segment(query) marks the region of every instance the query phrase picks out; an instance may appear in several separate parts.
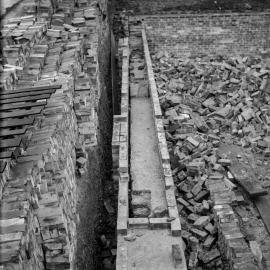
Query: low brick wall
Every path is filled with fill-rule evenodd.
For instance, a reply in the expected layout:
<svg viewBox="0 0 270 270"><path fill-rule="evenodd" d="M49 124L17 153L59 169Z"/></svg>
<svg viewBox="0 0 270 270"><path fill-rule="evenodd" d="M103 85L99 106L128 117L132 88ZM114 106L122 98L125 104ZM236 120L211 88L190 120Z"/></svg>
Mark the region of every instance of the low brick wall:
<svg viewBox="0 0 270 270"><path fill-rule="evenodd" d="M254 51L263 50L270 47L270 12L258 12L254 13L219 13L197 14L160 15L144 16L138 16L138 19L142 19L145 23L148 41L151 51L164 50L172 51L180 55L195 54L201 53L208 54L228 54L241 53L245 54Z"/></svg>

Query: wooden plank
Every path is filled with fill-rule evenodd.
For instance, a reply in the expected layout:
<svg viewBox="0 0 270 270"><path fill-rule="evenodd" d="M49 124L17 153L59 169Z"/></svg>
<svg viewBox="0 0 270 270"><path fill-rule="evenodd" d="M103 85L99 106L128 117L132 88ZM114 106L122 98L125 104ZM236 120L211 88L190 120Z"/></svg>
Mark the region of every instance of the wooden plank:
<svg viewBox="0 0 270 270"><path fill-rule="evenodd" d="M37 107L33 109L27 110L23 109L21 110L17 110L10 112L0 112L0 119L11 118L16 118L22 116L26 116L33 115L41 113L41 112L44 107L44 106L42 107Z"/></svg>
<svg viewBox="0 0 270 270"><path fill-rule="evenodd" d="M41 159L41 155L30 155L32 156L28 155L30 156L21 156L17 158L17 162L20 163L22 163L32 161L37 161Z"/></svg>
<svg viewBox="0 0 270 270"><path fill-rule="evenodd" d="M27 129L26 127L22 127L24 128L16 129L0 129L0 137L3 137L17 135L21 135L25 133Z"/></svg>
<svg viewBox="0 0 270 270"><path fill-rule="evenodd" d="M236 145L221 144L219 148L217 153L219 157L223 158L225 154L225 156L231 160L231 164L228 168L234 177L237 183L242 186L242 187L249 195L251 197L261 196L267 194L267 190L262 187L260 183L257 179L258 179L253 168L253 164L251 164L251 160L255 158L254 157L251 151L247 149L244 149Z"/></svg>
<svg viewBox="0 0 270 270"><path fill-rule="evenodd" d="M15 90L1 91L1 94L6 94L19 93L23 92L40 91L47 90L58 89L62 87L62 85L60 84L56 84L58 85L53 85L39 86L23 88L19 88Z"/></svg>
<svg viewBox="0 0 270 270"><path fill-rule="evenodd" d="M18 93L6 94L1 94L0 96L0 100L16 98L20 97L29 96L34 96L44 94L50 94L55 93L55 90L52 89L52 90L35 91L27 92Z"/></svg>
<svg viewBox="0 0 270 270"><path fill-rule="evenodd" d="M12 157L13 152L11 151L6 151L4 152L0 152L0 159L7 159Z"/></svg>
<svg viewBox="0 0 270 270"><path fill-rule="evenodd" d="M38 100L51 98L49 97L52 95L48 94L42 94L44 95L39 95L27 97L22 97L11 99L0 100L0 104L4 104L20 102L24 102Z"/></svg>
<svg viewBox="0 0 270 270"><path fill-rule="evenodd" d="M270 205L270 196L268 195L264 196L261 196L254 199L254 202L260 214L267 229L269 234L270 234L270 217L269 213Z"/></svg>
<svg viewBox="0 0 270 270"><path fill-rule="evenodd" d="M0 121L0 127L3 128L13 127L17 126L21 126L30 125L34 123L34 117L29 117L31 118L16 119L6 120Z"/></svg>
<svg viewBox="0 0 270 270"><path fill-rule="evenodd" d="M21 143L22 139L20 138L17 138L13 139L9 139L1 140L0 143L0 149L15 147L19 147Z"/></svg>
<svg viewBox="0 0 270 270"><path fill-rule="evenodd" d="M43 106L47 104L47 101L41 101L37 102L33 101L33 102L14 103L4 104L0 106L0 111L10 111L15 109L28 108L40 106Z"/></svg>

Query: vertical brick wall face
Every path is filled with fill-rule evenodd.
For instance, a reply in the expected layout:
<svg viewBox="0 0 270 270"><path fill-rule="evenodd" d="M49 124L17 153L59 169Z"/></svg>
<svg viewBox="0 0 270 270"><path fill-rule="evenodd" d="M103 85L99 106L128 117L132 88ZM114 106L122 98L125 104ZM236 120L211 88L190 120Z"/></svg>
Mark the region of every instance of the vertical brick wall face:
<svg viewBox="0 0 270 270"><path fill-rule="evenodd" d="M147 35L151 51L163 49L182 55L203 53L204 54L224 54L228 53L232 54L236 53L247 54L251 52L269 48L270 46L270 12L260 12L258 13L229 13L189 14L170 15L148 16L139 16L144 22L146 27Z"/></svg>
<svg viewBox="0 0 270 270"><path fill-rule="evenodd" d="M138 15L149 14L159 14L169 12L171 13L181 11L195 11L199 12L204 11L227 11L229 10L238 12L242 12L246 10L261 11L265 11L270 9L270 1L254 0L220 0L216 1L210 0L116 0L115 3L116 8L118 11L125 10L131 10L134 14Z"/></svg>
<svg viewBox="0 0 270 270"><path fill-rule="evenodd" d="M154 0L156 1L150 0L127 0L129 1L120 0L117 4L120 10L126 9L127 10L131 10L137 14L155 14L176 9L177 7L181 7L186 6L186 0L165 0L167 1L161 0Z"/></svg>

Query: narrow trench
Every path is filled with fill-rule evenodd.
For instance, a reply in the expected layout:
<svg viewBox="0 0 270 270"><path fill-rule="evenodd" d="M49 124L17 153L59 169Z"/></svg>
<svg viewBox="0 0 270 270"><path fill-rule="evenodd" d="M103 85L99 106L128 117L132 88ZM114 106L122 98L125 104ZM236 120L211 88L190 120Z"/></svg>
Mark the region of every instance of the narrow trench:
<svg viewBox="0 0 270 270"><path fill-rule="evenodd" d="M96 257L97 264L95 269L100 270L112 270L116 268L116 249L117 245L116 238L117 203L118 197L117 188L115 185L112 173L112 151L111 147L112 139L113 117L113 112L117 111L119 106L119 100L117 100L120 90L118 86L120 80L122 79L117 76L119 72L117 69L117 60L113 54L114 52L111 48L112 44L109 45L110 53L108 57L110 59L109 64L104 58L100 59L105 61L104 66L107 66L106 75L102 74L101 75L106 83L105 87L106 91L104 98L101 98L101 105L100 112L101 118L100 129L101 137L104 149L100 149L101 158L100 163L102 163L101 171L103 171L104 175L100 188L102 191L102 197L100 203L101 207L100 212L100 218L95 232L97 247ZM114 61L114 58L116 62L112 64L111 61ZM111 83L113 79L115 83ZM107 103L103 102L107 99ZM113 67L117 70L112 70ZM116 90L116 93L112 92Z"/></svg>
<svg viewBox="0 0 270 270"><path fill-rule="evenodd" d="M150 193L151 199L151 211L149 208L147 213L142 213L137 208L136 212L132 211L133 216L140 217L146 217L150 215L152 210L159 209L164 213L166 213L166 204L162 176L162 170L159 158L158 148L155 131L152 108L149 92L142 39L142 27L141 23L134 23L130 25L130 36L129 40L130 46L130 152L130 165L131 187L131 194L136 193L141 191Z"/></svg>
<svg viewBox="0 0 270 270"><path fill-rule="evenodd" d="M80 270L87 269L93 269L102 270L115 269L116 249L116 234L115 234L117 214L117 194L115 190L111 173L112 164L111 155L112 132L113 118L112 76L110 58L110 40L101 40L104 42L99 49L100 85L100 100L97 113L98 117L98 132L97 139L98 143L96 147L92 147L88 152L89 162L87 170L87 174L79 179L80 193L80 200L78 210L80 217L80 221L78 231L78 247L76 257L76 269ZM109 25L106 25L108 18L103 16L99 26L105 28Z"/></svg>
<svg viewBox="0 0 270 270"><path fill-rule="evenodd" d="M102 153L102 159L103 167L102 169L105 173L101 188L102 190L102 211L100 223L96 235L97 235L96 240L98 244L98 258L97 269L104 270L115 269L116 253L116 245L117 247L115 229L116 231L117 209L117 193L113 181L111 172L112 168L111 153L112 131L113 119L112 117L113 113L112 102L113 104L112 95L112 87L111 83L106 86L107 92L107 97L108 103L105 107L100 109L101 114L105 112L105 119L101 125L101 131L102 135L106 142L105 148L105 152ZM111 82L112 80L112 73L110 67L104 80L107 82ZM111 64L108 66L111 67Z"/></svg>

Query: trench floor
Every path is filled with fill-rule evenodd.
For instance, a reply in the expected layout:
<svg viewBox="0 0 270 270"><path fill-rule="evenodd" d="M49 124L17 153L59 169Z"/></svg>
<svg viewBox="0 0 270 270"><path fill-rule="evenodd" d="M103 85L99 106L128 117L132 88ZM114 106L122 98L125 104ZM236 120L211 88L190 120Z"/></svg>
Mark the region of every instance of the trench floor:
<svg viewBox="0 0 270 270"><path fill-rule="evenodd" d="M151 190L151 203L152 209L159 207L166 208L167 206L165 198L164 187L162 176L162 170L160 162L156 137L152 115L152 110L150 100L148 97L133 97L131 100L131 135L130 139L131 149L131 169L132 189L135 190L144 190L146 189Z"/></svg>
<svg viewBox="0 0 270 270"><path fill-rule="evenodd" d="M126 242L122 236L118 236L118 248L122 248L127 250L127 255L128 259L127 268L129 270L171 270L180 269L182 270L187 269L180 265L175 265L174 261L172 257L172 244L181 244L182 239L178 237L174 237L170 235L170 230L162 229L164 230L136 229L136 240L132 242ZM132 232L130 229L128 233ZM184 254L181 255L184 257Z"/></svg>

